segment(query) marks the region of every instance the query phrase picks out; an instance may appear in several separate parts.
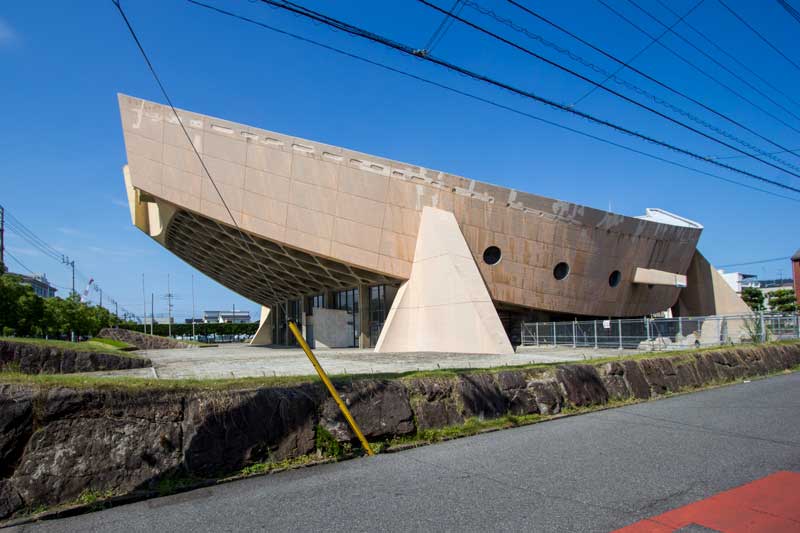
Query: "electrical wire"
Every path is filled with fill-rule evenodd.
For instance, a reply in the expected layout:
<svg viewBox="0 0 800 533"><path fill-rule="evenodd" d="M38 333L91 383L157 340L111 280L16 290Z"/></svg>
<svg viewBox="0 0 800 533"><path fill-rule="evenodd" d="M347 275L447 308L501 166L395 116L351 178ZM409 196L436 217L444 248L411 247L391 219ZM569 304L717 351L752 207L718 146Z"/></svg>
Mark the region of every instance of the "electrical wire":
<svg viewBox="0 0 800 533"><path fill-rule="evenodd" d="M657 42L675 26L684 20L689 15L697 9L705 0L698 0L691 9L690 9L669 27L656 37L648 42L647 45L642 48L621 65L614 72L601 82L602 86L611 78L626 68L652 46ZM592 94L598 87L595 86L575 101L573 102L573 106L577 105Z"/></svg>
<svg viewBox="0 0 800 533"><path fill-rule="evenodd" d="M788 123L778 116L767 110L731 87L708 73L702 68L696 65L677 52L660 41L658 46L660 46L679 59L700 74L720 86L758 110L797 133L800 133L800 129ZM596 0L614 14L646 36L651 37L650 33L611 6L603 0Z"/></svg>
<svg viewBox="0 0 800 533"><path fill-rule="evenodd" d="M619 148L671 165L739 186L799 203L800 199L787 196L746 184L652 154L540 117L462 90L386 65L320 42L271 26L259 21L194 0L186 0L193 4L216 12L260 27L333 52L404 76L489 105L589 138Z"/></svg>
<svg viewBox="0 0 800 533"><path fill-rule="evenodd" d="M722 0L717 0L720 5L721 5L753 33L771 48L799 71L800 71L800 65L787 56L777 47L752 26L742 17L737 13Z"/></svg>
<svg viewBox="0 0 800 533"><path fill-rule="evenodd" d="M465 5L481 14L489 17L519 33L581 64L627 88L678 114L754 151L759 154L790 168L800 171L800 167L774 155L778 153L785 153L793 151L768 139L763 138L777 147L782 148L781 152L768 152L737 136L661 98L634 84L615 75L589 61L572 51L546 39L540 35L532 32L526 28L517 24L512 20L499 15L494 11L470 0L465 0ZM632 68L629 64L620 62L623 68ZM745 129L749 129L741 125Z"/></svg>
<svg viewBox="0 0 800 533"><path fill-rule="evenodd" d="M783 0L777 0L778 4L792 17L798 22L800 23L800 11L791 6L787 1Z"/></svg>
<svg viewBox="0 0 800 533"><path fill-rule="evenodd" d="M6 249L3 254L9 257L25 270L29 272L30 274L35 275L35 273L21 261L12 254Z"/></svg>
<svg viewBox="0 0 800 533"><path fill-rule="evenodd" d="M753 261L733 264L719 265L718 268L726 268L752 265L773 262L789 260L791 257L778 257L780 258L775 258Z"/></svg>
<svg viewBox="0 0 800 533"><path fill-rule="evenodd" d="M461 4L462 0L455 0L455 1L448 13L444 18L431 36L423 49L427 53L431 53L443 38L445 34L452 27L453 21L450 15L458 9L458 13L464 7Z"/></svg>
<svg viewBox="0 0 800 533"><path fill-rule="evenodd" d="M714 109L708 105L681 91L659 80L637 68L627 64L627 69L671 92L697 105L719 117L747 131L765 141L785 151L799 157L796 150L791 150L755 131L731 117ZM625 62L612 54L575 34L538 13L519 3L515 0L506 0L512 5L574 39L611 60L624 66ZM799 133L800 130L794 130Z"/></svg>
<svg viewBox="0 0 800 533"><path fill-rule="evenodd" d="M629 103L656 115L703 137L735 151L748 156L762 163L800 179L800 174L791 171L769 162L714 137L651 107L610 88L601 85L597 82L556 62L542 56L537 53L457 15L451 14L452 18L476 30L535 58L591 84ZM427 0L417 0L421 3L439 12L444 12L441 8ZM560 109L575 111L569 106L564 106L560 104L556 104ZM556 102L548 101L551 105Z"/></svg>
<svg viewBox="0 0 800 533"><path fill-rule="evenodd" d="M749 87L754 91L796 119L800 120L799 116L769 96L745 79L733 71L680 34L674 31L671 26L667 27L663 22L641 6L634 0L626 0L632 5L660 25L666 27L666 31L670 32L721 68Z"/></svg>
<svg viewBox="0 0 800 533"><path fill-rule="evenodd" d="M800 103L785 92L773 84L746 65L735 56L723 48L692 24L688 21L684 19L682 24L690 29L709 44L728 57L753 76L772 89L783 96L794 104L800 107ZM679 15L669 5L662 0L655 0L658 4L675 16ZM784 0L778 0L779 3Z"/></svg>
<svg viewBox="0 0 800 533"><path fill-rule="evenodd" d="M256 257L251 248L250 243L252 239L243 232L232 213L216 183L210 173L205 162L194 143L178 113L172 102L172 101L145 50L127 17L120 3L120 0L111 0L118 10L133 39L148 67L161 92L168 104L179 124L194 153L215 190L226 211L229 215L233 225L239 234L245 245L246 249L257 266L267 286L272 290L273 284L264 271L260 261Z"/></svg>

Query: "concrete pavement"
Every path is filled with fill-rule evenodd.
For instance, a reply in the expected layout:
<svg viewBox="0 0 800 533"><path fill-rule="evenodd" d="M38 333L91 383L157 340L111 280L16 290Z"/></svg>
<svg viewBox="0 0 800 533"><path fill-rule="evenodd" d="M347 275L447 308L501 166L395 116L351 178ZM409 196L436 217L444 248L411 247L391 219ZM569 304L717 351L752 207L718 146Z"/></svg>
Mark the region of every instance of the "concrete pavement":
<svg viewBox="0 0 800 533"><path fill-rule="evenodd" d="M314 370L302 350L298 348L255 346L238 343L201 348L165 349L137 352L153 361L153 368L95 373L91 375L109 376L156 377L164 379L194 379L302 375L314 374ZM327 349L315 350L315 354L329 374L353 374L398 373L419 370L434 370L438 368L481 368L539 363L567 362L607 356L630 355L635 351L599 350L565 347L560 347L520 348L517 353L508 355L445 353L376 353L371 349Z"/></svg>
<svg viewBox="0 0 800 533"><path fill-rule="evenodd" d="M610 531L782 470L800 471L800 374L793 374L443 443L398 453L291 471L142 502L105 511L24 527L36 531L310 531L319 530L344 531Z"/></svg>

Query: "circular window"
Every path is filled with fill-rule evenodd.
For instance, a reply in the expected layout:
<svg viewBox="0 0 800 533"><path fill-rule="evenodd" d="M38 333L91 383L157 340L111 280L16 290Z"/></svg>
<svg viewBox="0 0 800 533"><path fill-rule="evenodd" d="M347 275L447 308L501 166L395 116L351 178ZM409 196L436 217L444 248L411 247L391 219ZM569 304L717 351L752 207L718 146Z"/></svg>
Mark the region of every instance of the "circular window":
<svg viewBox="0 0 800 533"><path fill-rule="evenodd" d="M617 287L621 281L621 272L617 270L615 270L610 274L609 279L609 285L612 287Z"/></svg>
<svg viewBox="0 0 800 533"><path fill-rule="evenodd" d="M553 274L556 280L561 280L565 279L568 275L570 270L569 265L565 262L560 262L554 267Z"/></svg>
<svg viewBox="0 0 800 533"><path fill-rule="evenodd" d="M496 246L490 246L485 249L483 255L483 259L486 264L490 265L494 265L498 263L501 259L502 255L501 250Z"/></svg>

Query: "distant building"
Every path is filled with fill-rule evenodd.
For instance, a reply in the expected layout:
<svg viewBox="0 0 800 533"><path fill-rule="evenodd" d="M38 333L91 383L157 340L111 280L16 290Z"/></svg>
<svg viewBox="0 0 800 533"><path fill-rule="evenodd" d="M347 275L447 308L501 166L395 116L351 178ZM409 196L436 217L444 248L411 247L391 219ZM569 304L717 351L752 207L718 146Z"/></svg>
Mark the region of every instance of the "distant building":
<svg viewBox="0 0 800 533"><path fill-rule="evenodd" d="M250 311L212 311L204 311L203 322L208 323L247 323L251 322Z"/></svg>
<svg viewBox="0 0 800 533"><path fill-rule="evenodd" d="M145 319L144 323L148 325L152 323L159 324L175 324L174 317L168 317L164 316L160 317L156 316L155 318L149 316Z"/></svg>
<svg viewBox="0 0 800 533"><path fill-rule="evenodd" d="M185 319L185 321L186 324L190 324L194 323L197 324L202 323L205 321L201 318L189 318Z"/></svg>
<svg viewBox="0 0 800 533"><path fill-rule="evenodd" d="M46 278L45 274L26 275L22 274L11 274L19 279L22 284L31 286L36 294L42 298L50 298L55 297L57 290Z"/></svg>
<svg viewBox="0 0 800 533"><path fill-rule="evenodd" d="M739 272L726 272L723 270L718 270L718 271L726 282L735 292L740 294L743 288L748 287L759 287L758 281L756 281L757 276L752 274L747 274Z"/></svg>

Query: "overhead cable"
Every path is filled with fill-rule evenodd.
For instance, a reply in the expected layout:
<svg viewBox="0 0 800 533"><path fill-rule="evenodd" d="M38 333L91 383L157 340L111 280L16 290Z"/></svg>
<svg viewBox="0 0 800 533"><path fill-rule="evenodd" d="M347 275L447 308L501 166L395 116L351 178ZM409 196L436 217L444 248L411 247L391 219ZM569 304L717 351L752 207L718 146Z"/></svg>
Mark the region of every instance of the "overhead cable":
<svg viewBox="0 0 800 533"><path fill-rule="evenodd" d="M478 81L484 82L518 95L547 105L552 108L566 112L595 123L638 138L688 156L776 186L794 192L800 192L800 189L718 161L709 161L699 154L628 128L569 107L533 93L483 75L430 55L420 55L411 47L314 11L293 2L272 0L259 0L263 3L288 11L350 34L382 45L400 52L441 66L447 69Z"/></svg>
<svg viewBox="0 0 800 533"><path fill-rule="evenodd" d="M696 65L674 50L660 41L658 44L674 56L679 59L700 74L720 86L758 110L797 133L800 133L800 129L790 124L775 114L764 108L731 87L710 74L704 69ZM650 33L611 6L603 0L596 0L614 14L645 35L652 37Z"/></svg>
<svg viewBox="0 0 800 533"><path fill-rule="evenodd" d="M471 93L408 72L346 51L314 40L223 9L194 0L186 0L193 4L265 29L333 52L407 77L492 106L522 116L628 151L671 165L739 186L799 203L800 199L780 194L727 178L643 151L558 123Z"/></svg>
<svg viewBox="0 0 800 533"><path fill-rule="evenodd" d="M519 33L589 68L598 73L605 75L617 83L689 119L733 141L754 151L763 156L795 170L800 171L800 167L774 155L793 151L762 136L758 135L777 147L782 148L781 152L768 152L756 146L744 139L707 121L702 118L671 103L589 61L574 52L543 37L516 23L511 19L500 16L492 9L486 8L471 0L465 0L465 5L481 14L489 17ZM740 126L754 134L748 127ZM629 65L623 63L621 68L625 67ZM738 125L735 121L731 122Z"/></svg>
<svg viewBox="0 0 800 533"><path fill-rule="evenodd" d="M665 89L672 93L682 97L721 118L745 130L767 142L787 152L798 156L797 150L791 150L757 132L726 114L716 110L710 106L695 98L679 90L631 65L626 65L627 69ZM514 0L506 0L512 5L574 39L618 64L625 65L625 62L607 51L584 39L578 35L552 21L540 14ZM800 129L795 131L800 134ZM792 129L790 125L786 125Z"/></svg>
<svg viewBox="0 0 800 533"><path fill-rule="evenodd" d="M791 171L769 162L708 134L677 119L663 113L624 94L604 86L590 78L518 44L462 17L452 14L453 18L466 25L509 46L571 75L589 83L635 106L645 110L703 137L747 156L769 166L800 179L800 174ZM417 0L422 4L426 5L437 11L443 12L443 10L428 0ZM558 104L561 108L572 109L571 106L565 106Z"/></svg>

